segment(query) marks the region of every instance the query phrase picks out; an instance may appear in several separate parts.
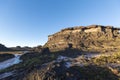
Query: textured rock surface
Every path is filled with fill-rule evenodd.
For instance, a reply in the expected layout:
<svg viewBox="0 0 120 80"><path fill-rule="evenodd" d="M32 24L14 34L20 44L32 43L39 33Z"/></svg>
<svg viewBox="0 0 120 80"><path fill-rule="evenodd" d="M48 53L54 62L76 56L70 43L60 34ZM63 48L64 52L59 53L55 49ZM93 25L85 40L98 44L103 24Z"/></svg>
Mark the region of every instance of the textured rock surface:
<svg viewBox="0 0 120 80"><path fill-rule="evenodd" d="M77 49L83 51L102 51L100 50L104 51L111 50L119 49L120 48L119 44L120 46L120 37L119 30L120 30L119 28L115 28L111 26L107 26L95 25L91 25L86 27L82 26L81 26L69 28L64 29L59 32L55 33L56 34L50 35L48 37L48 41L44 46L49 48L51 52L52 51L56 51L63 50L69 48Z"/></svg>

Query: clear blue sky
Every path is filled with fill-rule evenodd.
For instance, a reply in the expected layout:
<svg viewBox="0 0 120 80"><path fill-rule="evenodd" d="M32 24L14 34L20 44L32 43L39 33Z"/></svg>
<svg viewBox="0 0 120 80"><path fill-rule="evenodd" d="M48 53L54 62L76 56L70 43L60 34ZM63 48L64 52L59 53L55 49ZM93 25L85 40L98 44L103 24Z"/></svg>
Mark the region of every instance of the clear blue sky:
<svg viewBox="0 0 120 80"><path fill-rule="evenodd" d="M32 46L43 45L46 41L47 43L47 36L56 32L63 28L75 26L79 26L81 25L85 26L93 24L110 25L118 27L120 26L120 0L0 0L0 43L4 44L9 47L12 46L18 46L16 45L25 46Z"/></svg>

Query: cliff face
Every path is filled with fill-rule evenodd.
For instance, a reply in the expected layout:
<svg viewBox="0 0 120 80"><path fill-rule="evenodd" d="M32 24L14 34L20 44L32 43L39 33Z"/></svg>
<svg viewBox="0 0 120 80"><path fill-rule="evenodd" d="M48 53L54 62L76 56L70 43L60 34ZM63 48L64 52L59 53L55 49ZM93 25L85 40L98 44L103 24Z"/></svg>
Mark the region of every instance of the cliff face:
<svg viewBox="0 0 120 80"><path fill-rule="evenodd" d="M120 48L120 41L119 43L120 39L119 28L115 28L111 26L107 26L95 25L91 25L86 27L82 26L81 26L69 28L64 29L59 32L55 33L56 34L50 35L48 37L48 41L44 46L49 48L52 51L56 51L63 50L67 48L71 48L80 50L85 51L92 51L111 50L115 49Z"/></svg>

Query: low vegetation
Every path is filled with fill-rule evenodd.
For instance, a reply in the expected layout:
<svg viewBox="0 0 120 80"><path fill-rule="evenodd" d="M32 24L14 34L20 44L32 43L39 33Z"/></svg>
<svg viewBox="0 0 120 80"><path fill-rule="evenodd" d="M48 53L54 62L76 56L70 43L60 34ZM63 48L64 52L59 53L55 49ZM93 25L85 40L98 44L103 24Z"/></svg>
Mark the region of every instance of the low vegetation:
<svg viewBox="0 0 120 80"><path fill-rule="evenodd" d="M9 54L5 53L7 54L0 54L0 62L1 62L14 57L14 55L13 54Z"/></svg>
<svg viewBox="0 0 120 80"><path fill-rule="evenodd" d="M86 65L88 66L80 67L76 66L72 67L71 68L75 70L79 71L80 75L80 80L120 80L117 78L119 77L115 75L111 70L106 67L102 67L95 65Z"/></svg>
<svg viewBox="0 0 120 80"><path fill-rule="evenodd" d="M118 53L111 54L107 54L95 57L96 58L91 58L90 60L83 62L87 64L81 67L79 66L73 66L67 69L64 73L60 73L60 75L58 76L54 76L58 78L56 79L62 80L66 80L78 78L76 79L80 80L78 79L83 80L120 80L120 66L118 65L116 68L116 64L119 64L120 64L120 52L116 52ZM37 70L36 73L32 73L31 72L32 77L39 76L37 75L42 64L55 60L60 54L61 53L55 54L56 53L47 54L33 53L29 53L27 54L23 54L25 55L21 56L21 60L22 60L24 61L20 63L12 66L6 69L0 71L0 73L6 72L9 71L16 71L17 69L18 73L17 75L19 76L19 72L21 72L25 74L32 71L33 72L35 71L33 70ZM114 65L112 66L108 66L112 64L115 64L115 67ZM51 80L55 79L53 78L51 78ZM30 76L25 75L28 77ZM76 74L80 73L79 74L79 75ZM54 70L56 69L51 69ZM62 68L61 69L62 71Z"/></svg>
<svg viewBox="0 0 120 80"><path fill-rule="evenodd" d="M2 70L0 70L0 73L11 71L18 70L24 70L22 71L26 70L25 71L30 68L33 67L39 66L43 64L51 61L55 59L56 59L56 55L52 54L46 54L32 53L27 53L29 54L24 54L21 58L21 60L24 60L18 64L16 64L12 66ZM33 57L33 55L34 55L34 56Z"/></svg>
<svg viewBox="0 0 120 80"><path fill-rule="evenodd" d="M98 57L90 59L94 62L92 63L94 63L98 65L103 65L107 64L114 63L120 64L120 52L116 52L118 53L114 53L109 55L110 54L106 55L102 55Z"/></svg>

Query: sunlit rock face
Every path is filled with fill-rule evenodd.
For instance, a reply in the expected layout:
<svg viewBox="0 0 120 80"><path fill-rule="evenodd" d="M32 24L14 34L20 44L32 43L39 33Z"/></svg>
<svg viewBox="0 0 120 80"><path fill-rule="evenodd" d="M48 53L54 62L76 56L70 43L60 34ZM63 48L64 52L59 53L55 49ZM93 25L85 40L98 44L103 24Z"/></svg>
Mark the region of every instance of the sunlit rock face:
<svg viewBox="0 0 120 80"><path fill-rule="evenodd" d="M59 32L55 33L56 34L50 35L48 37L48 42L43 46L48 47L49 47L50 51L56 51L63 50L68 48L72 48L84 51L99 51L104 50L113 49L113 45L114 47L114 49L119 48L120 48L120 41L119 43L120 39L119 28L115 28L112 26L107 26L95 25L91 25L89 26L85 26L87 27L81 26L69 28L64 29Z"/></svg>

